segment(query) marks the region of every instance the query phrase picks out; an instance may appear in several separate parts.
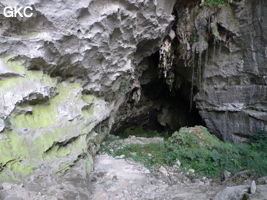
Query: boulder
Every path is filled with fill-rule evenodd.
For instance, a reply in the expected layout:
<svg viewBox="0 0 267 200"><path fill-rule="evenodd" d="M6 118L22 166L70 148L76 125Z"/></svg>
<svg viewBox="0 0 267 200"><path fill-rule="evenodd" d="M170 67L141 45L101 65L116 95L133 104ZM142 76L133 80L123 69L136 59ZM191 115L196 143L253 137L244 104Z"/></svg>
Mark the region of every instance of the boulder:
<svg viewBox="0 0 267 200"><path fill-rule="evenodd" d="M223 190L218 193L215 197L214 200L242 200L245 194L248 193L249 187L245 185L240 185L242 186L227 187Z"/></svg>

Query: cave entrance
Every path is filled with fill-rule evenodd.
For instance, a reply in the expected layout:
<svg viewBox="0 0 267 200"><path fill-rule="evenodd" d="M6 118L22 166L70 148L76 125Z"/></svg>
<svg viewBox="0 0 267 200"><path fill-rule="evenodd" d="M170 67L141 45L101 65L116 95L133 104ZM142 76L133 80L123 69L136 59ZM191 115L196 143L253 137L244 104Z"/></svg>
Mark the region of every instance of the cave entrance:
<svg viewBox="0 0 267 200"><path fill-rule="evenodd" d="M141 85L141 99L137 104L133 104L129 99L121 108L118 115L117 121L112 129L111 134L117 135L123 137L127 137L131 135L148 137L161 136L166 137L170 136L173 132L178 130L182 127L187 126L204 125L204 123L198 112L195 105L190 106L191 86L191 82L184 78L179 69L175 73L176 75L173 89L171 91L164 78L160 78L158 64L159 66L159 52L156 53L144 60L141 66L146 66L142 73L139 80ZM130 97L133 94L129 94ZM190 74L189 70L187 73Z"/></svg>

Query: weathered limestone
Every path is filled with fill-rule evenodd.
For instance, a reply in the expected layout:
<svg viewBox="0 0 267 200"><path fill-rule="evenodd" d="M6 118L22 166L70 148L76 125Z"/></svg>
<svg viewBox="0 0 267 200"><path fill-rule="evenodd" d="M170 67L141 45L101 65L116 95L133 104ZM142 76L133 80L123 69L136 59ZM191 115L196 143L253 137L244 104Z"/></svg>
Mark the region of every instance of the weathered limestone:
<svg viewBox="0 0 267 200"><path fill-rule="evenodd" d="M74 164L79 157L86 155L88 147L86 137L99 122L107 118L109 114L110 108L106 102L92 95L82 94L82 88L79 83L71 83L65 82L57 83L55 79L51 78L39 71L28 71L18 62L11 61L8 57L4 63L18 73L24 73L18 78L10 78L0 81L1 86L0 89L2 95L1 108L1 115L4 120L4 132L1 133L0 147L1 151L0 160L2 168L0 176L2 181L7 180L19 179L31 173L42 164L46 164L50 166L50 170L56 173L67 169Z"/></svg>
<svg viewBox="0 0 267 200"><path fill-rule="evenodd" d="M267 98L267 86L266 77L267 73L266 38L267 29L266 18L267 1L248 1L241 1L232 5L223 8L209 7L193 8L186 7L178 8L178 16L177 29L176 33L180 43L178 48L181 49L178 60L183 61L185 66L190 66L194 68L192 77L187 76L189 81L193 81L198 90L197 94L194 99L196 103L201 115L210 131L216 134L226 140L237 142L245 141L249 136L261 131L267 131L267 112L266 108ZM176 71L184 71L184 76L187 75L188 68L183 68ZM177 66L178 69L184 66Z"/></svg>
<svg viewBox="0 0 267 200"><path fill-rule="evenodd" d="M248 136L258 132L267 130L267 111L266 107L267 99L267 86L264 80L267 73L267 57L265 56L265 47L267 44L264 38L267 32L267 26L265 17L267 2L263 1L247 1L244 8L240 5L239 10L235 11L232 15L227 11L222 11L218 13L217 21L217 25L224 29L221 37L226 36L225 41L221 41L216 47L222 51L217 51L215 57L204 67L203 78L205 81L202 86L205 92L199 94L196 100L201 111L201 113L207 124L214 132L221 135L224 139L239 142ZM229 34L230 38L226 39Z"/></svg>
<svg viewBox="0 0 267 200"><path fill-rule="evenodd" d="M31 174L30 178L35 188L47 188L47 193L53 194L53 185L61 185L60 175L67 180L79 177L85 182L82 188L86 189L86 179L92 168L92 157L98 149L101 142L112 126L116 112L125 99L125 95L134 87L138 87L136 67L143 59L157 50L163 38L168 32L169 26L173 18L171 14L175 1L151 0L146 1L136 0L86 0L78 1L68 0L64 1L28 0L22 2L18 0L10 1L1 1L0 9L7 5L16 6L33 6L35 10L33 18L5 18L0 11L1 26L0 33L0 99L0 181L20 180ZM65 191L78 191L78 189L69 188ZM74 181L71 187L76 187Z"/></svg>

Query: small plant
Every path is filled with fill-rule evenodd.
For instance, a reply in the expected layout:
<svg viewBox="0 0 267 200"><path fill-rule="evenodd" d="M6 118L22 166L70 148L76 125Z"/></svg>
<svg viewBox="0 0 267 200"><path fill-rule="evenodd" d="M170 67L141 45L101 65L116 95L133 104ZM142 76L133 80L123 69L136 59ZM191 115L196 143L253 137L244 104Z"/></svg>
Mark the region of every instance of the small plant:
<svg viewBox="0 0 267 200"><path fill-rule="evenodd" d="M229 3L224 0L206 0L200 5L203 6L216 7L223 8L229 6Z"/></svg>

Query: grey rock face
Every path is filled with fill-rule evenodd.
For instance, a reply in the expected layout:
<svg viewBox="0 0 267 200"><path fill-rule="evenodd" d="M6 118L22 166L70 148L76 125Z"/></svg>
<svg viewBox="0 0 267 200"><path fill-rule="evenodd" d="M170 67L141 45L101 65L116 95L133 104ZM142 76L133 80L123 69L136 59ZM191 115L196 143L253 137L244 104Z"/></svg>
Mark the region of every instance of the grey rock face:
<svg viewBox="0 0 267 200"><path fill-rule="evenodd" d="M248 186L241 185L241 186L228 187L223 190L216 195L214 199L215 200L230 200L228 199L235 200L241 200L243 197L248 191Z"/></svg>
<svg viewBox="0 0 267 200"><path fill-rule="evenodd" d="M41 68L46 72L53 75L59 75L64 78L70 76L80 77L86 80L86 84L85 89L96 92L107 92L111 93L117 91L122 81L132 81L133 67L137 64L146 56L151 54L159 44L166 31L172 18L170 14L175 1L173 0L168 3L157 1L148 1L145 3L141 1L117 1L103 0L99 1L85 0L78 2L68 1L63 4L56 1L24 1L23 5L33 5L36 10L34 17L26 20L12 19L9 20L1 18L4 22L2 33L5 37L1 39L2 53L15 56L17 55L24 56L27 61L28 68ZM12 45L15 49L10 48ZM23 3L15 2L19 4Z"/></svg>
<svg viewBox="0 0 267 200"><path fill-rule="evenodd" d="M98 149L101 142L112 126L116 112L125 99L125 94L134 87L138 87L136 67L144 58L152 54L158 47L166 34L173 18L171 14L175 1L151 0L146 1L136 0L112 0L52 1L40 0L12 1L2 0L1 5L0 18L1 22L0 41L1 46L0 53L1 58L0 63L0 114L0 146L1 152L8 152L0 155L0 181L16 178L20 179L35 172L30 182L37 182L42 177L38 187L49 188L46 184L50 181L51 185L61 185L58 175L63 175L65 179L73 179L70 174L75 174L85 180L87 175L92 170L92 157ZM2 13L2 8L7 5L16 6L34 6L34 14L33 18L5 18ZM44 166L44 170L35 171L39 166Z"/></svg>
<svg viewBox="0 0 267 200"><path fill-rule="evenodd" d="M267 1L255 0L257 1L241 1L237 4L222 8L215 8L203 7L198 10L195 8L186 8L178 9L178 20L176 33L180 42L180 56L178 59L183 61L185 66L194 66L193 83L199 89L194 99L202 117L211 131L221 137L225 140L237 142L245 141L249 136L261 131L267 131L267 112L266 108L267 98L267 87L266 78L267 72L266 39L267 27L266 20L267 18L266 13ZM192 78L188 76L188 80L192 81ZM191 40L196 37L198 41Z"/></svg>
<svg viewBox="0 0 267 200"><path fill-rule="evenodd" d="M256 190L252 193L251 194L250 189L250 187L246 185L241 185L237 186L227 187L226 188L219 192L217 194L214 198L214 200L242 200L247 199L256 200L265 200L267 196L266 197L267 193L266 191L267 185L261 185L257 186L257 192ZM250 192L250 194L248 193Z"/></svg>
<svg viewBox="0 0 267 200"><path fill-rule="evenodd" d="M207 65L204 67L203 78L205 80L202 84L203 92L200 92L196 100L201 113L207 124L216 134L221 134L224 139L234 141L241 141L248 136L258 132L267 130L267 112L266 108L267 98L267 83L264 81L267 74L267 58L265 54L265 47L267 44L264 38L267 33L266 14L267 1L247 1L244 5L240 5L239 10L234 12L234 20L238 20L232 25L233 29L229 28L231 22L229 18L229 14L219 14L217 24L233 34L232 38L225 42L221 41L216 47L222 51L216 51L216 57L209 61Z"/></svg>

